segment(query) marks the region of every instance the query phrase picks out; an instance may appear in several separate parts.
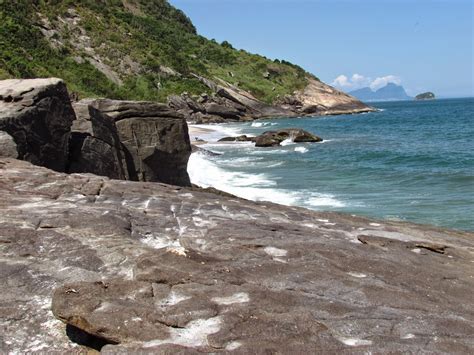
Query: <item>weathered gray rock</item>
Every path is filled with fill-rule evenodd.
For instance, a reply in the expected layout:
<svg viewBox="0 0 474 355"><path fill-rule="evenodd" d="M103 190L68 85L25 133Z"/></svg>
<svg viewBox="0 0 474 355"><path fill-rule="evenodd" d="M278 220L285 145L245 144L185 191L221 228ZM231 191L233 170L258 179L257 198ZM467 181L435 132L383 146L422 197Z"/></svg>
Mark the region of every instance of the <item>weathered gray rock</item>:
<svg viewBox="0 0 474 355"><path fill-rule="evenodd" d="M276 104L297 114L308 115L327 115L350 114L368 112L373 112L375 109L365 104L359 100L328 85L313 77L307 77L308 82L305 88L297 91L293 94L282 98Z"/></svg>
<svg viewBox="0 0 474 355"><path fill-rule="evenodd" d="M254 203L223 194L218 195L191 188L113 180L88 174L65 175L17 160L0 159L0 277L3 286L0 290L0 352L78 352L82 350L69 339L81 339L87 345L102 349L106 353L128 352L165 353L227 352L248 353L473 353L474 300L473 234L399 222L378 221L335 213L324 213L260 202Z"/></svg>
<svg viewBox="0 0 474 355"><path fill-rule="evenodd" d="M209 103L204 105L205 109L208 114L214 115L222 117L226 119L239 120L242 115L241 111L238 110L232 107L221 105L214 103Z"/></svg>
<svg viewBox="0 0 474 355"><path fill-rule="evenodd" d="M5 158L18 158L18 155L17 146L13 138L7 133L3 131L0 131L0 157Z"/></svg>
<svg viewBox="0 0 474 355"><path fill-rule="evenodd" d="M50 78L52 79L8 80L0 81L0 131L4 131L14 138L19 159L30 161L34 164L44 166L59 171L65 171L67 165L68 149L68 142L71 124L75 116L69 100L69 96L65 85L60 79Z"/></svg>
<svg viewBox="0 0 474 355"><path fill-rule="evenodd" d="M120 141L114 120L99 111L90 105L88 101L82 101L72 104L77 117L72 126L72 130L70 142L70 148L68 172L73 173L92 173L97 175L106 176L113 179L129 180L128 167L125 158L126 154Z"/></svg>
<svg viewBox="0 0 474 355"><path fill-rule="evenodd" d="M130 156L126 156L130 179L142 181L160 182L184 186L191 186L187 170L187 165L191 150L186 121L182 115L164 104L144 102L121 101L101 99L102 100L88 100L88 104L114 119L120 140L125 147Z"/></svg>
<svg viewBox="0 0 474 355"><path fill-rule="evenodd" d="M257 147L266 147L279 146L281 142L287 139L291 139L294 143L311 142L319 142L323 141L323 139L309 132L303 130L301 129L291 128L289 129L284 129L276 131L267 131L260 135L255 138L255 142Z"/></svg>

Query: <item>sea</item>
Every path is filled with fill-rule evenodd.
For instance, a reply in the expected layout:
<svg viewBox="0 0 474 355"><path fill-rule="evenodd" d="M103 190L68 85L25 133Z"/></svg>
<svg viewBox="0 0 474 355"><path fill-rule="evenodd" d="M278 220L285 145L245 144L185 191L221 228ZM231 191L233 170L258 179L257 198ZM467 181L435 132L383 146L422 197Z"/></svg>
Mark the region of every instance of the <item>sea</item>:
<svg viewBox="0 0 474 355"><path fill-rule="evenodd" d="M250 200L274 202L280 204L304 207L319 211L334 211L389 220L408 221L474 232L474 98L460 99L441 99L430 101L406 101L371 103L379 111L366 114L258 120L253 122L224 124L197 127L209 128L214 131L194 135L209 142L201 147L219 155L212 155L201 152L193 153L189 161L188 170L192 182L203 187L213 187ZM269 130L277 130L285 128L302 128L325 139L322 143L295 143L289 140L283 142L282 146L271 148L256 148L253 143L217 143L219 138L244 134L257 135Z"/></svg>

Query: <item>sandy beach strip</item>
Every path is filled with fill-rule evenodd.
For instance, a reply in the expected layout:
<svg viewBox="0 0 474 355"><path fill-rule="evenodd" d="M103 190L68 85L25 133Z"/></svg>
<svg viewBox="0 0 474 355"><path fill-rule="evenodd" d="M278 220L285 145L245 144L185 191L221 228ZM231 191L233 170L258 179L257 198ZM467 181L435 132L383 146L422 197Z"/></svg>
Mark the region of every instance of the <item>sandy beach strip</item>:
<svg viewBox="0 0 474 355"><path fill-rule="evenodd" d="M209 142L214 142L226 135L220 131L217 127L210 126L192 125L188 125L188 130L190 139L192 144L197 145L205 144Z"/></svg>

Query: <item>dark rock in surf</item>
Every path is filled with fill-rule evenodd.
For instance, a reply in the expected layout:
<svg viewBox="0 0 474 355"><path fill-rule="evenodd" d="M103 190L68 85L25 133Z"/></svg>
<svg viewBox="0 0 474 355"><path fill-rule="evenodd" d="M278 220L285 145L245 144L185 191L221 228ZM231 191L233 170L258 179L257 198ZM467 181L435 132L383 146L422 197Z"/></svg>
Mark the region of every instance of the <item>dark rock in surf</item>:
<svg viewBox="0 0 474 355"><path fill-rule="evenodd" d="M268 131L256 137L255 142L257 147L266 147L279 146L284 140L289 139L296 143L309 142L319 142L323 141L323 139L309 132L305 131L301 129L283 129L278 131Z"/></svg>
<svg viewBox="0 0 474 355"><path fill-rule="evenodd" d="M246 135L240 135L242 136L232 137L225 137L218 140L218 142L251 142L255 141L255 137L249 137Z"/></svg>

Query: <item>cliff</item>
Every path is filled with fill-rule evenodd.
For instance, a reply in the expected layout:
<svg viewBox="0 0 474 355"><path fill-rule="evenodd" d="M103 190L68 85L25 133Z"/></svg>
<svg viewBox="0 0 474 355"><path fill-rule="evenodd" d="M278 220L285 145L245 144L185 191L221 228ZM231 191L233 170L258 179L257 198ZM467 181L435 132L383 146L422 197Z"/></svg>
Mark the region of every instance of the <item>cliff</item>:
<svg viewBox="0 0 474 355"><path fill-rule="evenodd" d="M231 107L234 113L223 119L236 118L235 111L243 107L241 99L234 100L237 96L246 98L247 102L243 104L247 111L237 116L241 118L305 114L305 109L312 114L365 112L371 109L353 98L345 97L342 104L339 100L344 94L323 84L314 76L296 65L283 60L270 60L264 57L233 48L228 42L218 43L200 36L189 19L182 12L163 0L46 1L0 1L0 34L2 38L0 54L0 78L62 77L76 98L103 97L113 99L164 102L171 96L187 93L195 103L203 95L209 95L210 104L219 107L192 112L204 114L204 121L216 121L215 112L222 112L221 106ZM221 95L217 87L224 87L232 92L231 98ZM315 86L324 87L324 95L313 90ZM285 108L280 107L280 103L285 103Z"/></svg>

